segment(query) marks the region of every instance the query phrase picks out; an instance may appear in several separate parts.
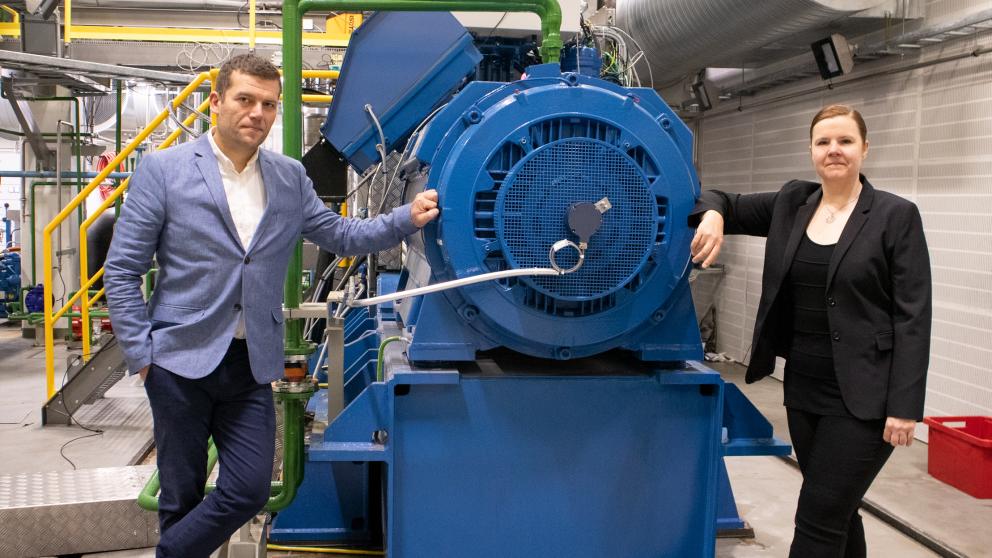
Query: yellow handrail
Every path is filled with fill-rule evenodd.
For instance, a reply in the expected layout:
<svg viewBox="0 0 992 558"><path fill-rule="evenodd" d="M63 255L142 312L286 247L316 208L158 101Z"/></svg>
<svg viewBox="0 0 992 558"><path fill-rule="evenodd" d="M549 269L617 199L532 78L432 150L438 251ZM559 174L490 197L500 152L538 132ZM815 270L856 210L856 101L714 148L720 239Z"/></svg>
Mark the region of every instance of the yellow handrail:
<svg viewBox="0 0 992 558"><path fill-rule="evenodd" d="M101 289L90 298L88 289L104 274L104 268L100 268L92 277L88 276L87 230L102 213L114 205L127 189L130 178L124 180L90 216L80 224L80 280L82 287L53 315L52 284L52 234L57 228L88 196L115 169L168 117L171 111L167 107L107 165L45 228L43 234L43 271L45 314L46 380L47 398L55 393L54 364L54 324L68 312L76 301L80 300L83 352L84 361L90 359L91 345L91 327L89 312L94 303L105 294L105 289ZM205 81L209 81L213 91L219 69L200 73L171 103L173 110L178 110L184 100L199 88ZM336 79L340 73L335 70L304 70L303 78ZM181 126L173 131L156 149L161 150L170 146L185 132ZM304 101L331 103L331 95L304 95ZM184 120L183 125L187 128L194 123L197 115L193 112ZM202 114L209 106L209 99L203 102L196 110Z"/></svg>
<svg viewBox="0 0 992 558"><path fill-rule="evenodd" d="M19 24L20 22L20 15L18 11L11 8L5 4L0 5L0 9L10 14L13 19L12 23Z"/></svg>
<svg viewBox="0 0 992 558"><path fill-rule="evenodd" d="M103 268L89 281L80 280L83 286L58 312L53 314L52 271L52 234L62 222L66 220L78 206L84 203L89 194L101 183L160 125L168 118L171 110L167 107L140 133L81 191L68 204L43 230L43 263L46 363L46 390L48 399L55 393L54 368L54 327L57 320L66 313L74 301L82 296L102 273ZM183 101L198 89L200 85L210 77L209 72L202 72L171 102L172 110L177 110ZM85 242L81 242L80 250L83 273L86 274L86 261L81 257L85 252ZM88 318L88 304L84 304L86 314ZM84 344L89 336L84 335ZM87 321L84 317L83 324Z"/></svg>
<svg viewBox="0 0 992 558"><path fill-rule="evenodd" d="M88 229L104 211L112 207L128 187L130 176L124 180L90 216L80 224L79 232L80 244L80 282L86 282L88 278L88 242L87 235ZM82 357L85 362L89 359L91 348L91 326L89 314L90 305L87 293L84 289L80 305L82 329ZM161 150L168 148L185 132L181 126L170 134L156 149ZM183 126L190 127L197 117L197 113L192 113L183 121ZM209 98L201 103L196 110L201 113L209 107Z"/></svg>
<svg viewBox="0 0 992 558"><path fill-rule="evenodd" d="M247 29L188 28L172 27L118 26L83 24L74 24L72 16L72 0L64 0L63 39L67 44L78 39L134 41L150 41L241 44L247 43L250 49L254 49L257 43L279 45L282 41L282 31L262 31L257 28L257 11L255 0L249 2L249 24ZM303 44L310 46L337 47L346 47L349 43L352 26L335 30L328 24L322 32L303 32ZM337 17L351 17L360 18L359 14L343 14ZM19 24L15 33L19 36ZM11 28L10 33L14 34L15 29Z"/></svg>

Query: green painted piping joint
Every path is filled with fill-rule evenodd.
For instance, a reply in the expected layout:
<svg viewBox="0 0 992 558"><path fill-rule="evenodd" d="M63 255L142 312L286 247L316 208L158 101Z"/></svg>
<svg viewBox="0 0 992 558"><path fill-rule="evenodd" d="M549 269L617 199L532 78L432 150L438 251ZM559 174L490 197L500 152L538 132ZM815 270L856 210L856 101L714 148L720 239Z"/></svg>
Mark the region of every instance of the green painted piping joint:
<svg viewBox="0 0 992 558"><path fill-rule="evenodd" d="M143 509L150 511L158 511L159 507L158 493L160 489L159 471L156 469L152 474L145 486L139 494L137 501L138 505ZM217 450L212 437L208 441L208 446L207 475L209 476L217 462L218 456Z"/></svg>
<svg viewBox="0 0 992 558"><path fill-rule="evenodd" d="M274 512L286 508L292 503L303 480L304 472L304 414L306 403L314 391L313 385L308 383L292 384L285 382L278 382L274 392L274 397L282 406L284 414L283 451L283 468L284 476L282 481L273 481L270 485L270 497L263 511ZM137 504L143 509L150 511L158 511L159 503L158 493L161 487L157 468L137 497ZM208 442L208 457L207 470L209 475L217 461L217 451L212 439ZM205 495L213 492L217 487L213 484L207 484L204 489Z"/></svg>

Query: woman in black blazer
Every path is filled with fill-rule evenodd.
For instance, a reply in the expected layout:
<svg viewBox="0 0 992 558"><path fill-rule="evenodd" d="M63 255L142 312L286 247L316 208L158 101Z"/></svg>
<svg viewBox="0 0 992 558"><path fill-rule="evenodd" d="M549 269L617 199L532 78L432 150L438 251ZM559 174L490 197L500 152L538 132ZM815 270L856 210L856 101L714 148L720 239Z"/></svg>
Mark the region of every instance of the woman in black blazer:
<svg viewBox="0 0 992 558"><path fill-rule="evenodd" d="M790 557L803 558L866 557L863 526L857 510L859 502L895 446L911 444L916 422L922 418L930 342L931 286L929 258L919 211L911 201L875 189L859 171L868 152L867 131L862 116L849 106L833 105L820 110L810 126L811 156L821 183L792 180L778 192L747 195L729 194L713 190L703 192L689 220L698 229L691 245L693 261L707 268L718 256L724 233L767 237L760 299L746 379L749 384L773 373L776 356L785 357L785 397L790 433L803 478Z"/></svg>

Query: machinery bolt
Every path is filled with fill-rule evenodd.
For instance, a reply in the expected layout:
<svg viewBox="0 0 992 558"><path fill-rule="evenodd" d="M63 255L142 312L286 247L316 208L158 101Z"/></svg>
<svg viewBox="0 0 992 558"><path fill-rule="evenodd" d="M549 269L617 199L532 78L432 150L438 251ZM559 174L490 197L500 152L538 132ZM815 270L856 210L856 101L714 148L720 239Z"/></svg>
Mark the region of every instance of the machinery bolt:
<svg viewBox="0 0 992 558"><path fill-rule="evenodd" d="M661 118L660 123L663 129L668 130L671 128L671 123L670 119L666 118Z"/></svg>
<svg viewBox="0 0 992 558"><path fill-rule="evenodd" d="M651 318L653 322L657 323L662 321L664 319L665 313L665 312L660 310L653 313Z"/></svg>
<svg viewBox="0 0 992 558"><path fill-rule="evenodd" d="M388 439L388 434L386 430L378 430L373 432L372 439L374 443L384 445Z"/></svg>
<svg viewBox="0 0 992 558"><path fill-rule="evenodd" d="M556 355L558 359L562 360L566 360L571 358L571 352L569 348L565 347L559 347L556 351Z"/></svg>
<svg viewBox="0 0 992 558"><path fill-rule="evenodd" d="M478 316L478 308L472 305L468 305L463 308L461 312L462 316L465 320L470 322L475 320Z"/></svg>

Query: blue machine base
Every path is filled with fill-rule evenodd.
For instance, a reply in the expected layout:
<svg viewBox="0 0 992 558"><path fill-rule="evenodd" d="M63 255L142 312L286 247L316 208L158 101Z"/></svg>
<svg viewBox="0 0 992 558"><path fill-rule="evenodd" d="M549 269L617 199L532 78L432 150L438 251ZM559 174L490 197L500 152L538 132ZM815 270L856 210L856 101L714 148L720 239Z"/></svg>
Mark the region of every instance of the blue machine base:
<svg viewBox="0 0 992 558"><path fill-rule="evenodd" d="M387 550L390 557L450 556L497 557L567 556L577 557L712 556L714 548L724 384L715 372L690 370L613 373L602 369L596 374L567 376L511 372L483 360L476 372L438 371L394 372L388 382L371 384L326 431L324 441L310 444L309 460L337 462L380 461L386 464ZM369 442L375 431L387 433L385 445Z"/></svg>

